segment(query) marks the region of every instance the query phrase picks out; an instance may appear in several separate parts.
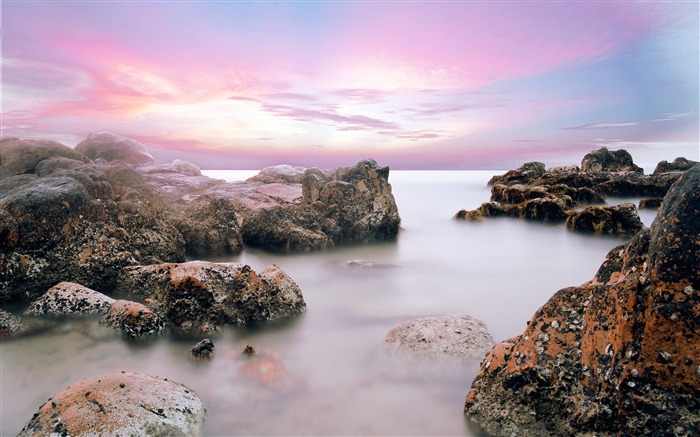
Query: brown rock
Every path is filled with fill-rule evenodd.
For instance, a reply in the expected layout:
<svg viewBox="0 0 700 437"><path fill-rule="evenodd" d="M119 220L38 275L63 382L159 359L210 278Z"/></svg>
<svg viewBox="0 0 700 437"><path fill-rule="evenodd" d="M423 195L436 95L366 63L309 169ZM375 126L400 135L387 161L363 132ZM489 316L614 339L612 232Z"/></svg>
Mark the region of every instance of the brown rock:
<svg viewBox="0 0 700 437"><path fill-rule="evenodd" d="M61 157L81 162L89 161L82 153L55 141L47 140L22 139L14 138L3 138L0 142L0 149L3 151L0 154L0 179L16 175L28 173L34 173L37 166L44 160L56 157Z"/></svg>
<svg viewBox="0 0 700 437"><path fill-rule="evenodd" d="M605 234L626 235L631 235L636 233L644 227L634 204L625 202L619 205L613 206L591 206L570 215L566 220L566 224L567 228L577 231L589 232Z"/></svg>
<svg viewBox="0 0 700 437"><path fill-rule="evenodd" d="M622 149L614 151L610 151L605 147L600 148L585 155L581 163L581 172L614 172L627 171L643 173L643 169L634 164L632 157L627 151Z"/></svg>
<svg viewBox="0 0 700 437"><path fill-rule="evenodd" d="M119 330L125 335L131 338L137 338L146 335L155 334L161 332L165 327L163 320L148 307L142 304L135 302L123 300L117 300L103 316L100 323Z"/></svg>

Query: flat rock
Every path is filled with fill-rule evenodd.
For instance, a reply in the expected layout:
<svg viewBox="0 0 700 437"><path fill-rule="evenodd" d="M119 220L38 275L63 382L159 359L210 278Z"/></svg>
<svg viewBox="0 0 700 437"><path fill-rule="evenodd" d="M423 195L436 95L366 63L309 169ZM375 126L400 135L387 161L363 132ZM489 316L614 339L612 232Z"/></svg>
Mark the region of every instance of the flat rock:
<svg viewBox="0 0 700 437"><path fill-rule="evenodd" d="M493 346L494 342L485 325L480 321L469 316L446 316L444 317L429 317L408 321L392 329L385 337L385 346L388 351L395 352L405 352L422 357L434 357L447 356L469 358L481 358Z"/></svg>
<svg viewBox="0 0 700 437"><path fill-rule="evenodd" d="M106 311L111 307L115 300L101 293L76 283L66 282L62 282L49 289L46 293L30 304L23 314L28 315L50 315L54 316L63 315L73 315L100 314Z"/></svg>
<svg viewBox="0 0 700 437"><path fill-rule="evenodd" d="M41 406L34 416L19 433L20 437L55 435L172 436L201 436L206 414L205 406L195 391L181 384L164 378L131 372L112 372L102 375L75 382L57 393Z"/></svg>

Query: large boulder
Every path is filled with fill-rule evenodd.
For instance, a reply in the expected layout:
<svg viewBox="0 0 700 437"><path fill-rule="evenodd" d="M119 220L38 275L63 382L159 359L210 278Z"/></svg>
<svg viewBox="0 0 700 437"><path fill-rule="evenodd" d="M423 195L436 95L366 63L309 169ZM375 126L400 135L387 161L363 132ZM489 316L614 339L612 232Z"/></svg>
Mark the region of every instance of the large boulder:
<svg viewBox="0 0 700 437"><path fill-rule="evenodd" d="M643 173L643 169L634 163L631 155L625 150L610 151L606 146L585 155L581 163L581 172L632 172Z"/></svg>
<svg viewBox="0 0 700 437"><path fill-rule="evenodd" d="M484 323L469 316L445 316L443 317L428 317L407 321L389 331L385 338L385 349L393 353L407 353L418 357L433 358L444 356L463 358L482 358L493 346L494 342Z"/></svg>
<svg viewBox="0 0 700 437"><path fill-rule="evenodd" d="M590 206L585 208L570 215L566 220L566 227L576 231L589 232L603 234L626 235L634 235L644 227L634 204L627 202L614 206Z"/></svg>
<svg viewBox="0 0 700 437"><path fill-rule="evenodd" d="M103 294L79 284L68 282L62 282L49 289L46 293L30 304L23 314L28 315L48 315L52 316L75 315L100 314L106 311L111 307L115 300Z"/></svg>
<svg viewBox="0 0 700 437"><path fill-rule="evenodd" d="M134 140L107 132L91 133L83 141L76 145L75 150L91 159L95 160L101 158L108 162L117 161L132 164L146 164L156 162L144 145Z"/></svg>
<svg viewBox="0 0 700 437"><path fill-rule="evenodd" d="M700 428L700 373L698 359L700 352L699 324L700 250L696 240L700 229L700 166L687 171L670 190L650 230L644 229L625 245L612 249L593 280L580 286L561 289L534 315L523 334L495 346L484 360L465 402L465 412L470 420L489 434L502 436L577 435L594 434L600 436L633 435L697 435Z"/></svg>
<svg viewBox="0 0 700 437"><path fill-rule="evenodd" d="M0 140L0 179L16 175L34 173L38 165L46 159L60 157L75 161L82 162L89 161L83 154L55 141L47 140L24 139L14 138L4 138Z"/></svg>
<svg viewBox="0 0 700 437"><path fill-rule="evenodd" d="M193 261L186 263L128 267L124 269L118 290L125 293L132 293L146 298L149 306L180 330L211 331L224 324L241 324L276 320L295 316L306 310L306 306L299 286L277 266L270 266L258 274L247 265L235 263L213 263L201 261Z"/></svg>
<svg viewBox="0 0 700 437"><path fill-rule="evenodd" d="M22 437L53 435L76 436L80 435L149 436L200 436L206 415L205 406L195 391L179 383L164 378L131 372L110 372L109 373L76 382L58 392L42 405L32 419L28 421L18 435Z"/></svg>

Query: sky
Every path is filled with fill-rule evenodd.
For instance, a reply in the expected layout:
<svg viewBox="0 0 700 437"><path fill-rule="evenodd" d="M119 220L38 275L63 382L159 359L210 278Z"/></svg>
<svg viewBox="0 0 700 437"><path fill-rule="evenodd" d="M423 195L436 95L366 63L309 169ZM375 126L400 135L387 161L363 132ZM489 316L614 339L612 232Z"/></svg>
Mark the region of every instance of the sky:
<svg viewBox="0 0 700 437"><path fill-rule="evenodd" d="M613 150L626 148L639 164L684 157L699 160L700 2L524 1L308 1L286 2L216 1L2 1L2 137L49 138L73 147L91 132L111 132L143 142L159 163L183 158L205 169L256 169L275 164L328 167L352 164L368 156L395 169L507 169L535 159L551 165L578 164L586 152L605 146Z"/></svg>

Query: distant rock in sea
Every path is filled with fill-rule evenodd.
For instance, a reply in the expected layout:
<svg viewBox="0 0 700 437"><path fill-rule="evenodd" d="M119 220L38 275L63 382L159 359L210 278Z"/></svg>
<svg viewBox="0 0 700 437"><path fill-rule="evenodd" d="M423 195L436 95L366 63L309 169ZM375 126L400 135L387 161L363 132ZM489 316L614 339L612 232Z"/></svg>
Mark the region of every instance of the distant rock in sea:
<svg viewBox="0 0 700 437"><path fill-rule="evenodd" d="M523 334L498 344L487 354L465 402L465 413L470 421L490 435L498 436L583 435L611 436L626 435L696 435L700 426L698 395L700 391L700 335L698 329L698 315L700 311L700 247L697 242L700 231L700 167L695 166L684 172L668 192L650 229L643 228L626 244L612 249L594 278L582 286L560 289L532 318Z"/></svg>

